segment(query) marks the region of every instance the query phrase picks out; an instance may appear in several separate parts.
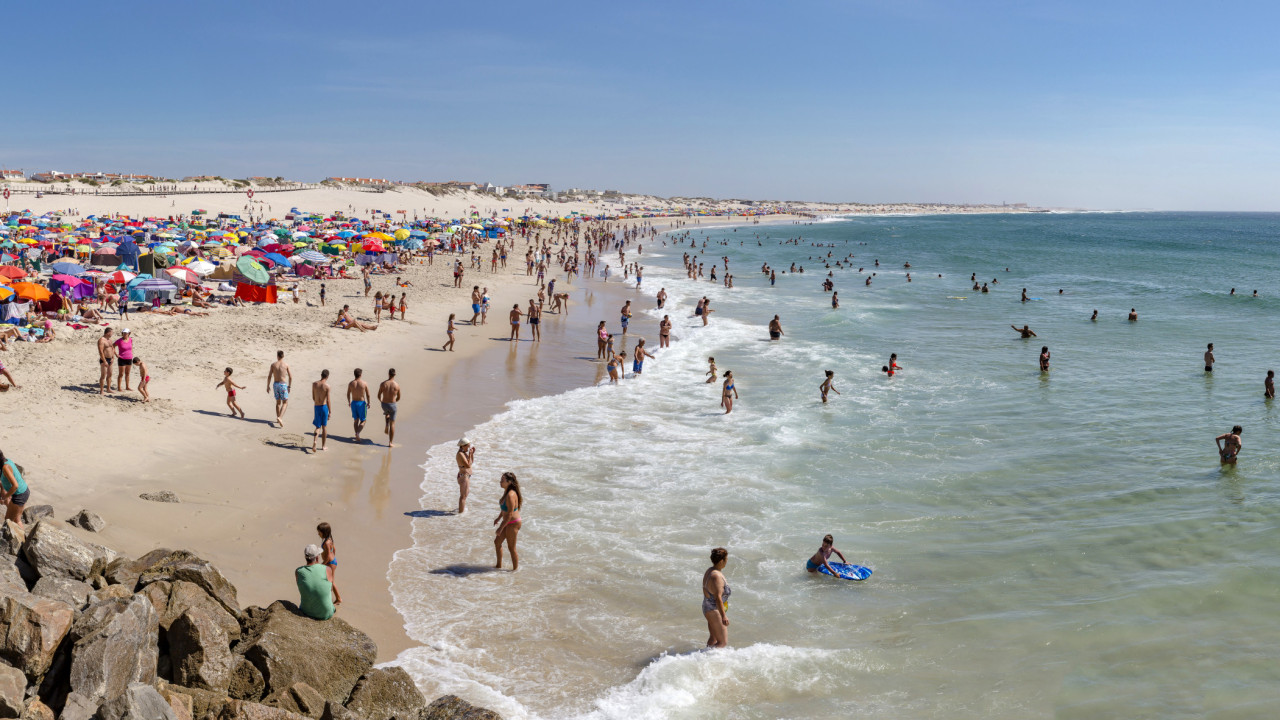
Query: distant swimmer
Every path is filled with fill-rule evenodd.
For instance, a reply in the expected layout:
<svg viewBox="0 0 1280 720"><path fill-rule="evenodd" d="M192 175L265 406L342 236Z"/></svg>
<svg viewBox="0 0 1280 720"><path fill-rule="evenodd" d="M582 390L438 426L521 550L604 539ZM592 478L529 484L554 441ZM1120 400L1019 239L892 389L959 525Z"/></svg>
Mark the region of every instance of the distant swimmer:
<svg viewBox="0 0 1280 720"><path fill-rule="evenodd" d="M1215 359L1213 352L1213 343L1208 343L1207 348L1204 354L1204 371L1210 374L1213 370L1213 366Z"/></svg>
<svg viewBox="0 0 1280 720"><path fill-rule="evenodd" d="M1242 433L1242 426L1236 424L1230 432L1219 436L1215 440L1220 456L1221 463L1234 465L1242 448L1242 444L1240 436Z"/></svg>
<svg viewBox="0 0 1280 720"><path fill-rule="evenodd" d="M665 288L661 288L656 296L657 306L658 309L663 309L665 305L667 294Z"/></svg>
<svg viewBox="0 0 1280 720"><path fill-rule="evenodd" d="M709 372L707 373L708 377L705 384L711 384L717 379L718 373L715 362L714 357L708 357L709 367Z"/></svg>
<svg viewBox="0 0 1280 720"><path fill-rule="evenodd" d="M1274 371L1268 370L1266 378L1264 382L1264 399L1275 399L1274 376Z"/></svg>
<svg viewBox="0 0 1280 720"><path fill-rule="evenodd" d="M833 292L831 300L831 304L833 309L838 309L839 305L838 292ZM868 277L868 284L870 283L870 279Z"/></svg>
<svg viewBox="0 0 1280 720"><path fill-rule="evenodd" d="M1090 320L1096 322L1098 316L1098 312L1095 308L1090 319Z"/></svg>
<svg viewBox="0 0 1280 720"><path fill-rule="evenodd" d="M722 387L722 401L721 406L725 408L725 415L729 414L732 410L733 402L738 396L736 389L736 385L731 371L726 370L724 374L724 381Z"/></svg>
<svg viewBox="0 0 1280 720"><path fill-rule="evenodd" d="M821 399L824 404L828 402L828 392L834 392L838 395L840 394L838 390L833 387L834 370L827 370L825 379L820 386Z"/></svg>
<svg viewBox="0 0 1280 720"><path fill-rule="evenodd" d="M894 353L891 353L888 365L891 375L894 372L901 370L901 368L896 361L898 356Z"/></svg>
<svg viewBox="0 0 1280 720"><path fill-rule="evenodd" d="M1258 296L1258 291L1256 290L1254 290L1252 296L1252 297L1257 298Z"/></svg>
<svg viewBox="0 0 1280 720"><path fill-rule="evenodd" d="M780 323L779 315L775 315L773 319L770 322L768 327L769 331L770 340L779 340L784 333Z"/></svg>
<svg viewBox="0 0 1280 720"><path fill-rule="evenodd" d="M1135 322L1138 320L1138 316L1136 312L1136 308L1132 308L1128 316L1128 320L1131 322Z"/></svg>
<svg viewBox="0 0 1280 720"><path fill-rule="evenodd" d="M806 562L806 570L811 573L817 573L821 567L825 567L830 574L835 577L839 577L839 574L829 564L829 558L833 552L840 557L842 562L848 565L848 561L839 549L834 548L834 540L832 535L828 534L823 538L820 549Z"/></svg>
<svg viewBox="0 0 1280 720"><path fill-rule="evenodd" d="M1231 288L1229 295L1234 296L1235 294L1235 288Z"/></svg>
<svg viewBox="0 0 1280 720"><path fill-rule="evenodd" d="M1050 359L1051 355L1047 346L1043 346L1039 358L1039 367L1042 372L1047 372L1050 368Z"/></svg>
<svg viewBox="0 0 1280 720"><path fill-rule="evenodd" d="M1027 302L1029 299L1027 293L1027 289L1023 288L1021 292L1021 302Z"/></svg>
<svg viewBox="0 0 1280 720"><path fill-rule="evenodd" d="M982 293L989 293L989 289L988 284L984 282L982 285L981 290Z"/></svg>
<svg viewBox="0 0 1280 720"><path fill-rule="evenodd" d="M1036 337L1036 333L1029 328L1029 325L1024 324L1024 325L1021 329L1014 325L1010 327L1020 334L1021 338L1025 338Z"/></svg>
<svg viewBox="0 0 1280 720"><path fill-rule="evenodd" d="M865 281L865 286L869 286L872 284L872 280L870 276L868 276Z"/></svg>

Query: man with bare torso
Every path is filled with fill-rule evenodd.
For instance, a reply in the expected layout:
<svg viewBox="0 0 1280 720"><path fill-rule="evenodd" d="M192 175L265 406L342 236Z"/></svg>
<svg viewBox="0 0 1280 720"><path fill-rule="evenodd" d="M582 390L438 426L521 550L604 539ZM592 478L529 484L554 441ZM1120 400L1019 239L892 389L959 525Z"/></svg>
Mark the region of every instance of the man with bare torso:
<svg viewBox="0 0 1280 720"><path fill-rule="evenodd" d="M393 447L395 424L398 408L397 404L401 395L400 387L395 380L396 372L394 368L389 370L388 378L380 384L378 391L378 398L384 413L385 423L384 432L388 437L388 448Z"/></svg>
<svg viewBox="0 0 1280 720"><path fill-rule="evenodd" d="M284 351L280 349L277 353L277 361L271 365L269 370L267 391L274 394L276 406L276 423L281 429L283 426L282 416L287 408L292 381L291 371L287 363L283 361Z"/></svg>
<svg viewBox="0 0 1280 720"><path fill-rule="evenodd" d="M113 332L112 328L107 328L97 342L99 356L100 374L99 386L100 394L111 393L111 373L115 355L114 346L111 339Z"/></svg>
<svg viewBox="0 0 1280 720"><path fill-rule="evenodd" d="M321 374L321 379L312 383L312 392L314 407L313 424L314 430L312 451L317 452L316 443L317 439L321 440L319 451L327 450L327 425L330 415L330 387L327 382L330 370L324 369Z"/></svg>
<svg viewBox="0 0 1280 720"><path fill-rule="evenodd" d="M361 442L360 435L366 423L369 397L370 397L368 384L362 378L362 369L357 367L354 371L354 379L348 384L346 396L350 406L353 418L354 438L357 444Z"/></svg>

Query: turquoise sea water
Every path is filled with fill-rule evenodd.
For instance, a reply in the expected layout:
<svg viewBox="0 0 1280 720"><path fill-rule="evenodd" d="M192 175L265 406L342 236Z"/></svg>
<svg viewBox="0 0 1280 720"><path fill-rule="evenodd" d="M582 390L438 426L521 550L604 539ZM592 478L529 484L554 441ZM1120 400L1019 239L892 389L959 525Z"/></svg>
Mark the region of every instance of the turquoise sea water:
<svg viewBox="0 0 1280 720"><path fill-rule="evenodd" d="M707 265L729 255L736 288L684 279L679 249L646 242L644 290L632 328L656 347L658 318L651 295L665 285L676 338L636 379L517 403L473 431L481 489L509 468L523 478L526 506L519 574L456 572L458 563L492 563L491 511L483 490L470 514L415 520L415 546L400 552L390 569L395 601L419 646L399 658L427 689L460 693L512 717L675 718L687 717L792 718L1263 717L1280 704L1280 560L1280 469L1277 409L1261 397L1265 371L1280 368L1272 322L1280 308L1280 215L1077 214L858 218L799 225L691 229ZM711 546L729 548L731 650L706 653L699 583ZM875 569L862 584L808 575L802 566L827 532L851 561ZM424 509L447 509L456 499L451 445L429 450L424 466ZM721 415L718 386L702 384L709 354L736 376L741 398L732 415ZM1221 468L1212 439L1236 423L1245 427L1239 467ZM842 308L834 311L820 286L825 253L856 255L852 269L832 269ZM835 370L839 395L823 408L816 392L825 369ZM691 314L701 294L718 310L706 329ZM759 268L804 265L771 288ZM765 324L779 313L787 337L770 344ZM1207 342L1215 342L1216 373L1205 375L1201 357ZM891 380L879 370L893 351L904 370ZM1041 344L1053 352L1051 373L1036 370ZM995 286L985 295L971 291L970 272ZM1023 341L1009 326L1026 322L1039 337ZM617 331L616 312L592 308ZM867 288L856 267L879 273ZM1019 303L1019 289L1042 300Z"/></svg>

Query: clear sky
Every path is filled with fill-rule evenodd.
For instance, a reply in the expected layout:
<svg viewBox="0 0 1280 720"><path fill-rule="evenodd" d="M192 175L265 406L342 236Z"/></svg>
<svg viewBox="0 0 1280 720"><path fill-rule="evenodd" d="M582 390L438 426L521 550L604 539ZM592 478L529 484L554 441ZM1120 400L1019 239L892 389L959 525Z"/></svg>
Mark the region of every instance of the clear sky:
<svg viewBox="0 0 1280 720"><path fill-rule="evenodd" d="M1276 40L1280 6L1274 3L858 0L699 2L284 2L35 2L6 4L4 15L5 110L0 121L0 164L10 168L135 172L162 175L282 176L310 181L333 175L573 186L669 195L846 201L1028 202L1039 205L1102 208L1280 210L1280 54Z"/></svg>

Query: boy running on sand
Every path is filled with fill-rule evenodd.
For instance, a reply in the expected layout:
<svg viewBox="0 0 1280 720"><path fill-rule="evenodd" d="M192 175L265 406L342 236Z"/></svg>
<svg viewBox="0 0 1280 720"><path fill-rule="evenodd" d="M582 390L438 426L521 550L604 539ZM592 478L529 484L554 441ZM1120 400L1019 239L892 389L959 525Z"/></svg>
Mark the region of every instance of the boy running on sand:
<svg viewBox="0 0 1280 720"><path fill-rule="evenodd" d="M227 391L227 405L231 411L231 416L236 417L238 412L240 419L244 418L243 410L238 405L236 399L236 389L244 389L244 387L236 384L230 379L233 372L232 368L229 367L224 369L224 377L222 381L215 386L215 388L224 387Z"/></svg>

